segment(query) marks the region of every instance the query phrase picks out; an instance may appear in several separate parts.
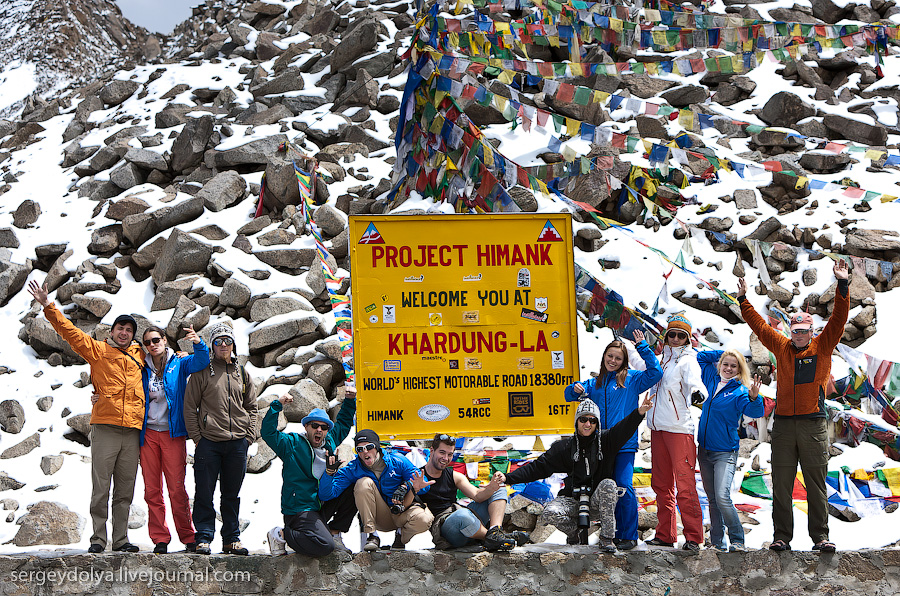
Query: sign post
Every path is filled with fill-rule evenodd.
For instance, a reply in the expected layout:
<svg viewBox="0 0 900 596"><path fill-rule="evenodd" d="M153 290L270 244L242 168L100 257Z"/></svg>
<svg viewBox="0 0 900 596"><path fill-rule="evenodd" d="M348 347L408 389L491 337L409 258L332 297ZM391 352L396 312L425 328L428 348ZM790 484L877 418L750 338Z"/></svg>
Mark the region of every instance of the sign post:
<svg viewBox="0 0 900 596"><path fill-rule="evenodd" d="M358 397L357 428L371 428L387 440L429 438L438 432L466 436L495 436L572 433L575 404L564 402L563 389L578 378L578 357L571 216L567 214L528 214L492 215L350 216L352 305Z"/></svg>

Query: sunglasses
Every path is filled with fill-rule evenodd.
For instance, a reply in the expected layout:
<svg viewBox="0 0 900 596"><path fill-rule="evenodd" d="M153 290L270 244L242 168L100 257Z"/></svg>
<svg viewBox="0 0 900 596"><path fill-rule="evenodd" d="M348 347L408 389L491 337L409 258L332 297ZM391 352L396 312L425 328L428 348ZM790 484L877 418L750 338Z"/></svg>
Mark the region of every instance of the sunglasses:
<svg viewBox="0 0 900 596"><path fill-rule="evenodd" d="M222 346L220 345L230 346L235 342L231 338L225 337L221 338L218 338L213 341L213 346Z"/></svg>
<svg viewBox="0 0 900 596"><path fill-rule="evenodd" d="M811 332L811 329L807 328L808 329L793 329L792 328L791 333L795 335L807 334Z"/></svg>
<svg viewBox="0 0 900 596"><path fill-rule="evenodd" d="M445 434L441 434L436 438L440 441L445 442L453 441L453 438L449 435Z"/></svg>
<svg viewBox="0 0 900 596"><path fill-rule="evenodd" d="M151 345L155 345L164 340L160 337L152 337L154 338L147 339L143 341L143 345L148 347Z"/></svg>
<svg viewBox="0 0 900 596"><path fill-rule="evenodd" d="M687 333L681 332L671 332L667 334L667 337L674 339L680 340L687 339L688 337Z"/></svg>
<svg viewBox="0 0 900 596"><path fill-rule="evenodd" d="M373 443L366 443L368 444L357 445L355 449L357 453L363 453L363 452L376 449L376 445Z"/></svg>
<svg viewBox="0 0 900 596"><path fill-rule="evenodd" d="M318 422L310 422L309 425L310 426L315 430L325 430L325 431L329 430L329 428L327 424Z"/></svg>
<svg viewBox="0 0 900 596"><path fill-rule="evenodd" d="M584 424L590 423L595 425L598 424L598 420L596 418L588 416L582 416L578 418L578 422Z"/></svg>

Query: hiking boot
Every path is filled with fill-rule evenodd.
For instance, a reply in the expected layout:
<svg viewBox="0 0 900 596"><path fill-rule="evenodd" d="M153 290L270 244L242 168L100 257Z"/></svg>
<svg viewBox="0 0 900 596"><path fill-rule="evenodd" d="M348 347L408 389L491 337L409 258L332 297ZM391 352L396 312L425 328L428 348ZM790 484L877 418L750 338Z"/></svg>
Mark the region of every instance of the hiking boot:
<svg viewBox="0 0 900 596"><path fill-rule="evenodd" d="M730 545L729 552L746 552L747 550L744 544L742 543L734 543Z"/></svg>
<svg viewBox="0 0 900 596"><path fill-rule="evenodd" d="M671 548L676 545L673 543L665 542L655 536L654 538L646 541L646 545L653 547L666 547Z"/></svg>
<svg viewBox="0 0 900 596"><path fill-rule="evenodd" d="M628 551L633 549L637 547L637 540L621 539L614 539L613 541L618 550L623 551Z"/></svg>
<svg viewBox="0 0 900 596"><path fill-rule="evenodd" d="M196 542L194 551L196 554L209 555L211 554L210 544L205 542Z"/></svg>
<svg viewBox="0 0 900 596"><path fill-rule="evenodd" d="M283 527L273 527L267 534L267 540L271 555L278 556L287 554L286 545L283 535Z"/></svg>
<svg viewBox="0 0 900 596"><path fill-rule="evenodd" d="M154 549L153 552L155 554L166 554L167 552L168 543L162 542L156 544Z"/></svg>
<svg viewBox="0 0 900 596"><path fill-rule="evenodd" d="M104 547L99 544L91 544L88 550L88 553L93 554L97 554L103 552L104 548Z"/></svg>
<svg viewBox="0 0 900 596"><path fill-rule="evenodd" d="M378 550L380 546L380 539L378 535L374 533L367 535L365 544L363 548L364 552L373 552Z"/></svg>
<svg viewBox="0 0 900 596"><path fill-rule="evenodd" d="M602 537L599 537L598 547L602 553L614 554L617 550L613 540L614 539Z"/></svg>
<svg viewBox="0 0 900 596"><path fill-rule="evenodd" d="M687 540L682 547L682 550L687 551L691 554L699 554L701 549L700 550L700 545L696 542Z"/></svg>
<svg viewBox="0 0 900 596"><path fill-rule="evenodd" d="M334 551L343 551L341 552L351 553L351 551L343 542L342 537L340 533L332 535L334 546Z"/></svg>
<svg viewBox="0 0 900 596"><path fill-rule="evenodd" d="M507 552L513 549L517 545L515 538L502 532L499 526L494 526L488 530L483 542L486 550L490 552L498 551L501 552Z"/></svg>
<svg viewBox="0 0 900 596"><path fill-rule="evenodd" d="M198 546L197 542L192 542L185 544L185 548L186 552L191 553L196 553L197 551L197 546Z"/></svg>
<svg viewBox="0 0 900 596"><path fill-rule="evenodd" d="M248 555L249 553L248 549L243 546L239 540L234 542L228 543L223 545L223 554Z"/></svg>
<svg viewBox="0 0 900 596"><path fill-rule="evenodd" d="M531 538L529 533L524 531L516 530L511 532L507 532L507 535L513 538L516 542L516 546L523 546L531 542Z"/></svg>
<svg viewBox="0 0 900 596"><path fill-rule="evenodd" d="M126 542L119 546L114 548L113 551L132 553L139 552L139 547L133 544Z"/></svg>
<svg viewBox="0 0 900 596"><path fill-rule="evenodd" d="M395 531L395 537L391 546L390 545L390 550L405 550L405 545L402 540L401 533L399 529Z"/></svg>

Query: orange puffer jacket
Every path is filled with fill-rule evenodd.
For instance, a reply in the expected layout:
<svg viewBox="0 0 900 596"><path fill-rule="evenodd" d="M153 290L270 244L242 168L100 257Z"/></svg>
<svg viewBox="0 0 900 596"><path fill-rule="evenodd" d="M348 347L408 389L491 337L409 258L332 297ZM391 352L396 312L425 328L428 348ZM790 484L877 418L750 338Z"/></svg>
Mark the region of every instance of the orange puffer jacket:
<svg viewBox="0 0 900 596"><path fill-rule="evenodd" d="M60 336L67 341L74 351L89 363L94 391L101 397L92 409L90 424L104 424L141 429L144 422L144 396L141 371L145 361L145 353L136 343L132 343L124 352L117 347L94 339L70 322L52 303L43 309L45 316Z"/></svg>
<svg viewBox="0 0 900 596"><path fill-rule="evenodd" d="M806 348L798 350L789 339L768 325L745 298L740 299L741 312L744 319L763 345L772 352L776 360L777 380L775 416L821 417L825 415L824 404L826 385L830 377L832 353L842 337L849 310L849 294L847 282L839 282L834 301L834 309L822 333L814 337Z"/></svg>

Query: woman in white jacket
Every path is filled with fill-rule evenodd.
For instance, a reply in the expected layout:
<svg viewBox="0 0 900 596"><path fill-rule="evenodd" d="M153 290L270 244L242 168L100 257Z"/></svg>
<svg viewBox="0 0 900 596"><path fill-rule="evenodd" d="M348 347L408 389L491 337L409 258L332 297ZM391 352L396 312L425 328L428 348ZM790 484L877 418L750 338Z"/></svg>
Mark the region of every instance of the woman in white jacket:
<svg viewBox="0 0 900 596"><path fill-rule="evenodd" d="M683 549L698 554L703 540L702 512L695 483L696 446L694 439L694 425L690 410L692 403L701 404L708 394L703 382L696 352L691 346L691 324L682 314L675 314L668 319L664 348L660 358L660 364L664 372L661 381L650 393L655 393L653 405L645 417L651 432L651 448L652 466L651 487L657 496L658 522L655 536L647 545L672 547L677 541L675 514L676 499L681 516L685 541Z"/></svg>

